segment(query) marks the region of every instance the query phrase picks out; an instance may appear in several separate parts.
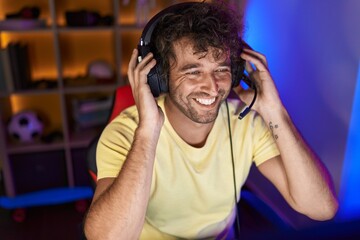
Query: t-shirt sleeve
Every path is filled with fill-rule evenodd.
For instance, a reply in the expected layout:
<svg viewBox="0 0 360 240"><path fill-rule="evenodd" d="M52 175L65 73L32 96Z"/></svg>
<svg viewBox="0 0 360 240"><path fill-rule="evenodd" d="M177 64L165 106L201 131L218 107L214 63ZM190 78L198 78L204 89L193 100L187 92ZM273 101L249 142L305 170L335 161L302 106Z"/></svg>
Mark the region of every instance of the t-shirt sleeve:
<svg viewBox="0 0 360 240"><path fill-rule="evenodd" d="M279 155L280 154L274 139L271 132L264 121L260 115L256 114L254 118L254 131L253 162L254 160L256 166L258 166L267 160Z"/></svg>
<svg viewBox="0 0 360 240"><path fill-rule="evenodd" d="M138 120L137 116L133 116L130 111L125 111L115 118L112 122L108 124L102 133L97 146L96 156L97 172L97 179L109 177L117 177L124 163L131 146L133 139L135 130L137 127Z"/></svg>

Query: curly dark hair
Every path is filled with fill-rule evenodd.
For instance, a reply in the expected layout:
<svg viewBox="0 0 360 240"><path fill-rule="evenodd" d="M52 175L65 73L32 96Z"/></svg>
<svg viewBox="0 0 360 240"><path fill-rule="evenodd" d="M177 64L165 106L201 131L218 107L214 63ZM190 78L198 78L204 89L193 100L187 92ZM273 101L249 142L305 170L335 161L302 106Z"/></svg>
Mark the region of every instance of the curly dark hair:
<svg viewBox="0 0 360 240"><path fill-rule="evenodd" d="M207 52L208 48L211 47L218 49L215 53L215 58L219 57L221 53L229 51L232 65L240 63L239 56L242 50L243 20L242 16L222 2L216 1L211 2L195 2L177 11L168 13L161 17L156 26L152 35L152 41L157 55L161 60L160 62L163 74L162 78L167 80L170 68L170 59L176 60L173 48L173 43L178 40L184 37L190 38L193 42L195 50L201 52Z"/></svg>

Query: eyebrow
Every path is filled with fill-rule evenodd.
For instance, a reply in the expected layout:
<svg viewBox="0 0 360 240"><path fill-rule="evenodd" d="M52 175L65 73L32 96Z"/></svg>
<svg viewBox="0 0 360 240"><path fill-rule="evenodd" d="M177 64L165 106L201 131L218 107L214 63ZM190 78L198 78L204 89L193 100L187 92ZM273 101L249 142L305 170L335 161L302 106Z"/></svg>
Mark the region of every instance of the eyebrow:
<svg viewBox="0 0 360 240"><path fill-rule="evenodd" d="M188 63L190 64L187 64L181 67L180 70L182 72L186 71L190 69L196 68L201 66L201 64L192 63Z"/></svg>
<svg viewBox="0 0 360 240"><path fill-rule="evenodd" d="M186 64L179 69L180 72L184 72L190 69L197 68L202 66L202 64L194 63L188 63L190 64ZM223 67L229 67L232 65L228 62L230 61L224 61L220 63L219 62L218 66Z"/></svg>

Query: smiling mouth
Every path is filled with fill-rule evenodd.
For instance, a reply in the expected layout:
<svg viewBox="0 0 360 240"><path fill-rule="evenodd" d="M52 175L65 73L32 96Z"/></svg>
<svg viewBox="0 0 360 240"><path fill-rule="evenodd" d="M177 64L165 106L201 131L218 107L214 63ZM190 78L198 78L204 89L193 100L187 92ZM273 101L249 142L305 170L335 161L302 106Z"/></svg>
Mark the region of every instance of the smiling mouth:
<svg viewBox="0 0 360 240"><path fill-rule="evenodd" d="M215 102L216 98L215 97L213 98L195 98L195 100L199 103L203 105L209 106Z"/></svg>

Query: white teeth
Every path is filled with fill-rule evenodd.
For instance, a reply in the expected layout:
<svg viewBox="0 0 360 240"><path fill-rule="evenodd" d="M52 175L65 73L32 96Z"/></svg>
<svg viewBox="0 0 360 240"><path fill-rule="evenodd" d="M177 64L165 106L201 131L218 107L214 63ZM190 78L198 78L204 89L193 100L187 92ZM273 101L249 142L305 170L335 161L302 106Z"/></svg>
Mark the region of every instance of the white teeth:
<svg viewBox="0 0 360 240"><path fill-rule="evenodd" d="M215 98L208 99L196 98L196 102L197 101L202 104L205 105L210 105L215 102Z"/></svg>

